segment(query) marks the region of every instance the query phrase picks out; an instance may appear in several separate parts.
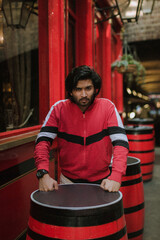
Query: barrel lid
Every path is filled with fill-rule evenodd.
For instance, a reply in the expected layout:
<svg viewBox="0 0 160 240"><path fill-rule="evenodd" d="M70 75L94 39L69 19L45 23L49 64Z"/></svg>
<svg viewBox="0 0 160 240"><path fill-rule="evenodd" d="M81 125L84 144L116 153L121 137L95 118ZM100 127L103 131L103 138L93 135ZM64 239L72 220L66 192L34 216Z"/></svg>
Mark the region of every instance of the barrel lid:
<svg viewBox="0 0 160 240"><path fill-rule="evenodd" d="M127 159L127 166L130 166L135 165L139 163L140 163L140 159L136 158L137 157L128 156ZM111 168L112 168L112 163L108 166Z"/></svg>
<svg viewBox="0 0 160 240"><path fill-rule="evenodd" d="M140 124L138 123L147 124L153 124L154 123L154 119L150 118L142 118L144 119L139 118L135 118L133 119L128 119L128 122L131 123L135 123Z"/></svg>
<svg viewBox="0 0 160 240"><path fill-rule="evenodd" d="M137 174L139 174L141 172L140 167L140 159L136 158L137 157L128 156L127 159L127 167L125 176L131 176ZM112 165L111 163L109 167L110 169L112 172Z"/></svg>
<svg viewBox="0 0 160 240"><path fill-rule="evenodd" d="M126 133L136 133L134 132L145 133L145 132L148 133L152 133L153 131L153 127L149 126L125 126Z"/></svg>
<svg viewBox="0 0 160 240"><path fill-rule="evenodd" d="M132 166L137 164L140 163L140 159L136 158L137 157L128 156L127 159L127 166Z"/></svg>
<svg viewBox="0 0 160 240"><path fill-rule="evenodd" d="M99 186L101 185L93 184L83 184L78 183L74 184L60 184L58 190L54 190L49 192L43 192L38 190L34 191L31 195L31 200L37 204L40 205L51 208L77 210L90 209L112 205L118 202L122 199L122 194L120 191L116 192L109 193L109 192L104 190Z"/></svg>

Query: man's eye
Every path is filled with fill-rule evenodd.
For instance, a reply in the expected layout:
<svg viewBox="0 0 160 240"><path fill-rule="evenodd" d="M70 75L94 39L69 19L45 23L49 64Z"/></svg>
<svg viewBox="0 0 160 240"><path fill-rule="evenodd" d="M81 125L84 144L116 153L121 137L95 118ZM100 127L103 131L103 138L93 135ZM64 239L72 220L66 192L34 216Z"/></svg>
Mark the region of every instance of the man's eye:
<svg viewBox="0 0 160 240"><path fill-rule="evenodd" d="M81 88L76 88L75 90L78 92L79 91L81 91Z"/></svg>
<svg viewBox="0 0 160 240"><path fill-rule="evenodd" d="M91 90L92 88L92 86L90 86L85 89L87 90Z"/></svg>

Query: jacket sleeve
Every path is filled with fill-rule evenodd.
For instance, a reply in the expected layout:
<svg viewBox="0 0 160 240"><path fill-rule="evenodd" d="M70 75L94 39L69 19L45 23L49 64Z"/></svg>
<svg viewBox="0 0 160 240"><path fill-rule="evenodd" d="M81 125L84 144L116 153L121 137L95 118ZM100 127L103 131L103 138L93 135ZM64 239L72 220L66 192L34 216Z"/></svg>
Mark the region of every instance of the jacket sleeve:
<svg viewBox="0 0 160 240"><path fill-rule="evenodd" d="M41 169L45 169L45 170L49 171L49 158L50 146L50 142L48 141L43 141L39 142L35 147L34 154L35 163L37 170Z"/></svg>
<svg viewBox="0 0 160 240"><path fill-rule="evenodd" d="M125 131L124 127L119 114L116 108L113 103L113 105L110 109L108 119L108 130L110 138L112 143L113 149L112 167L112 171L111 174L108 178L108 179L116 181L120 183L121 183L122 175L125 175L127 164L127 157L129 150L129 146L127 137Z"/></svg>
<svg viewBox="0 0 160 240"><path fill-rule="evenodd" d="M43 125L41 128L40 132L37 137L36 142L34 153L34 155L35 163L37 170L42 169L49 171L49 154L53 140L56 138L58 130L58 120L54 105L53 105L50 110L46 117Z"/></svg>

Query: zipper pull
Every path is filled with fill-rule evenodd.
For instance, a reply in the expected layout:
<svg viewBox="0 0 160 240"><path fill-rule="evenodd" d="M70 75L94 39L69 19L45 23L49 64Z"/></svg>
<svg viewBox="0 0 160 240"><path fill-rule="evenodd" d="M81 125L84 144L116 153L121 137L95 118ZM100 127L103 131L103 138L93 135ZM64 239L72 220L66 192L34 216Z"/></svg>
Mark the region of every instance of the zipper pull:
<svg viewBox="0 0 160 240"><path fill-rule="evenodd" d="M85 120L85 113L83 113L83 117Z"/></svg>

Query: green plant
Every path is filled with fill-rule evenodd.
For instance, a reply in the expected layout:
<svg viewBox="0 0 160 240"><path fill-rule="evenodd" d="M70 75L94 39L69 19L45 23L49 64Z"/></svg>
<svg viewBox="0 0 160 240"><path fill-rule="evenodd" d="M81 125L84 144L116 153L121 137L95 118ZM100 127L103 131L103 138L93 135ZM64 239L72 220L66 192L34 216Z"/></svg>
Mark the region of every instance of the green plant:
<svg viewBox="0 0 160 240"><path fill-rule="evenodd" d="M126 69L128 65L128 62L125 60L116 60L116 61L112 63L111 67L113 70L117 67L122 67L123 65Z"/></svg>
<svg viewBox="0 0 160 240"><path fill-rule="evenodd" d="M145 75L145 69L141 63L139 61L135 60L131 54L123 54L125 55L121 56L119 60L117 60L111 64L111 68L113 71L116 70L122 73L124 73L128 71L131 66L132 66L132 70L131 70L133 73L135 75L144 77ZM123 66L123 70L120 70L120 68L122 68Z"/></svg>

